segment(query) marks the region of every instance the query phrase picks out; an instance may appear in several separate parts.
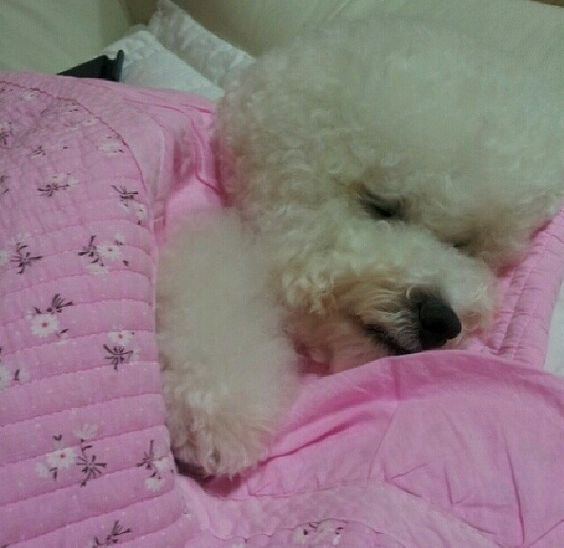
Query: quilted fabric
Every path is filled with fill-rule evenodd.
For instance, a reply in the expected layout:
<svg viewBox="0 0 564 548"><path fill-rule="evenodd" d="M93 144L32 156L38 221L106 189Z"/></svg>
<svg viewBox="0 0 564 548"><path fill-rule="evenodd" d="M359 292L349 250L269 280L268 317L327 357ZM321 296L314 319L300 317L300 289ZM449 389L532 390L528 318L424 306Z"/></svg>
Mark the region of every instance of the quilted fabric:
<svg viewBox="0 0 564 548"><path fill-rule="evenodd" d="M189 547L240 547L339 546L348 548L371 547L515 547L556 548L564 545L564 384L561 379L490 356L465 352L436 352L385 359L340 374L307 382L285 428L274 445L268 458L255 470L233 483L216 480L201 490L187 478L183 480L191 518Z"/></svg>
<svg viewBox="0 0 564 548"><path fill-rule="evenodd" d="M0 78L0 546L104 546L119 542L142 546L182 546L185 535L184 504L175 483L161 396L154 328L155 229L166 224L162 198L174 177L190 187L197 177L211 179L212 166L197 154L207 138L211 111L205 102L161 96L94 81L2 74Z"/></svg>
<svg viewBox="0 0 564 548"><path fill-rule="evenodd" d="M194 210L221 208L209 133L214 111L207 103L187 94L137 90L107 83L30 75L0 75L0 430L0 547L133 546L201 547L284 546L513 546L558 547L564 545L564 381L541 372L552 305L564 270L564 213L537 235L528 258L502 280L503 298L497 323L485 341L474 340L465 351L442 351L385 359L328 378L306 375L300 395L266 458L258 467L231 482L216 478L203 486L176 473L168 448L155 345L153 308L156 254L169 229Z"/></svg>
<svg viewBox="0 0 564 548"><path fill-rule="evenodd" d="M507 271L499 281L500 303L495 324L489 333L482 339L475 339L468 344L468 349L497 355L531 367L542 369L545 363L552 312L564 279L564 211L561 211L552 222L537 234L524 261L515 268ZM551 364L552 369L559 370L557 361L553 357ZM564 356L559 356L560 363L564 365Z"/></svg>
<svg viewBox="0 0 564 548"><path fill-rule="evenodd" d="M535 236L526 259L500 279L500 308L493 328L481 339L473 339L465 351L441 351L385 359L327 378L307 377L289 418L265 460L258 467L234 481L213 480L202 488L189 478L178 477L187 501L189 527L187 546L207 547L357 546L414 547L441 546L514 546L559 547L564 545L564 402L564 380L542 372L550 316L564 272L564 210Z"/></svg>

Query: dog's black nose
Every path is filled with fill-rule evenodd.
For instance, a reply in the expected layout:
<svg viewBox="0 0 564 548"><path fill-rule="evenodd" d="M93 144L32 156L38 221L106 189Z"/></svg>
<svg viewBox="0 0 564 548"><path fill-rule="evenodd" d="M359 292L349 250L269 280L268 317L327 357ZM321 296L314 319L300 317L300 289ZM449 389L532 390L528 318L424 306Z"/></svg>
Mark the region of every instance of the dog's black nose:
<svg viewBox="0 0 564 548"><path fill-rule="evenodd" d="M424 349L438 348L442 346L449 340L454 338L460 334L462 326L459 319L450 306L437 296L431 295L426 295L418 305L418 311L420 327L420 337L422 345Z"/></svg>

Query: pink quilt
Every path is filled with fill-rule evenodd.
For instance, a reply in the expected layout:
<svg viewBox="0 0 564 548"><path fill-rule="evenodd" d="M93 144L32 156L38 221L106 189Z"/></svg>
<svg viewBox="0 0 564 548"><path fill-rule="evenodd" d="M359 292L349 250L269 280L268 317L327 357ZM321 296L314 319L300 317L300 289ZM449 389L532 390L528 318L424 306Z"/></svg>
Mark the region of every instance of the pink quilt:
<svg viewBox="0 0 564 548"><path fill-rule="evenodd" d="M157 249L171 226L194 210L221 207L210 140L213 108L198 98L179 93L136 90L113 84L34 75L2 74L0 86L0 547L89 547L114 545L157 547L327 546L362 547L564 546L564 382L542 372L550 314L564 271L564 212L537 235L527 260L503 279L503 305L488 341L473 340L467 350L435 352L380 360L328 378L306 377L299 398L266 459L257 469L232 482L216 479L203 486L176 473L168 447L154 333L154 286Z"/></svg>

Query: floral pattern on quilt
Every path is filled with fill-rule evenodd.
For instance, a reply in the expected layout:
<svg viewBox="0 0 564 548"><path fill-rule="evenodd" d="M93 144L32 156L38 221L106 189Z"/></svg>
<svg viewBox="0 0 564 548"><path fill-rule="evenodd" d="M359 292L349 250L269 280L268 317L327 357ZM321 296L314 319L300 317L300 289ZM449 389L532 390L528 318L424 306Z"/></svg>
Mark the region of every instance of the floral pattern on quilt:
<svg viewBox="0 0 564 548"><path fill-rule="evenodd" d="M129 542L150 546L183 546L183 502L174 485L175 467L170 452L161 396L154 328L153 286L155 259L153 196L132 145L140 152L160 147L163 130L147 116L129 108L119 93L66 79L28 75L9 75L0 85L0 441L0 546L106 546ZM153 162L172 151L162 149Z"/></svg>
<svg viewBox="0 0 564 548"><path fill-rule="evenodd" d="M564 537L562 476L564 388L559 380L540 373L552 303L564 269L564 212L537 236L527 259L502 282L503 298L500 317L488 341L476 341L470 352L438 352L378 361L334 377L310 379L264 463L230 484L216 479L204 487L177 473L169 449L154 333L154 281L157 243L192 210L221 206L210 139L214 108L188 94L136 90L111 84L35 75L3 75L0 84L0 548L104 546L227 548L301 546L486 546L512 545L560 546Z"/></svg>

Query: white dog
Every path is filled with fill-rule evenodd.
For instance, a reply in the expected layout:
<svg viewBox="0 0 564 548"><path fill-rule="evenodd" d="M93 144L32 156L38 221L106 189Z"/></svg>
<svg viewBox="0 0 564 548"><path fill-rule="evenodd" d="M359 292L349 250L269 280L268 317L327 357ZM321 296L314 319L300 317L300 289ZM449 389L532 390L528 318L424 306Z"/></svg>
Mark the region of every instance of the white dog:
<svg viewBox="0 0 564 548"><path fill-rule="evenodd" d="M202 467L208 473L233 474L255 463L263 454L267 437L291 398L297 380L297 358L288 339L336 372L386 355L409 353L456 344L468 333L487 326L495 307L494 278L496 269L518 259L533 232L555 214L563 192L563 128L562 101L502 59L457 36L391 19L336 28L265 55L229 87L218 111L218 138L222 153L223 183L238 213L212 220L198 219L180 233L163 258L158 290L158 315L166 397L173 448L177 457Z"/></svg>

